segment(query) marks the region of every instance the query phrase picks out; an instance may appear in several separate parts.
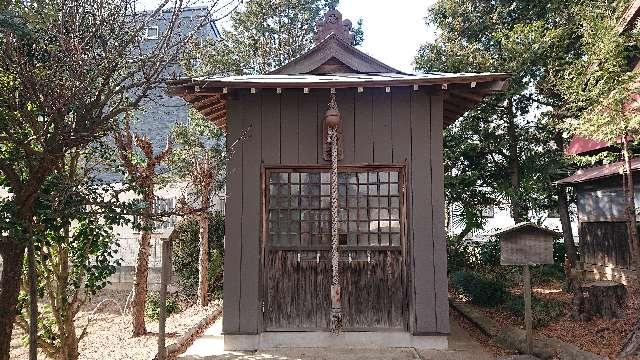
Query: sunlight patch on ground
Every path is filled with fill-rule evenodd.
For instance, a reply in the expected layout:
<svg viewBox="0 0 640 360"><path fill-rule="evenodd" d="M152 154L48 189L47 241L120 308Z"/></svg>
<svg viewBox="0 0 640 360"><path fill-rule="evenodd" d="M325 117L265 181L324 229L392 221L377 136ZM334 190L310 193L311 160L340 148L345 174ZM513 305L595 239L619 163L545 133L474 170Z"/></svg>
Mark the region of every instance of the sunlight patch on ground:
<svg viewBox="0 0 640 360"><path fill-rule="evenodd" d="M558 293L562 292L562 289L557 289L539 288L533 288L533 291L539 293L545 294L554 293Z"/></svg>

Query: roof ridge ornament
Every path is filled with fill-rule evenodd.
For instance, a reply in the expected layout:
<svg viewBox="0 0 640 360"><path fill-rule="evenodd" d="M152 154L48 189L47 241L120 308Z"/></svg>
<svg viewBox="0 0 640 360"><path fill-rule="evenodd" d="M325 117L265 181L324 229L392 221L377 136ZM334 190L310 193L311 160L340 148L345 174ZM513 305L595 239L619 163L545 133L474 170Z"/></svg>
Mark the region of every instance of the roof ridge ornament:
<svg viewBox="0 0 640 360"><path fill-rule="evenodd" d="M352 26L352 22L347 19L343 20L342 15L337 9L331 9L325 13L324 20L320 20L316 22L316 30L315 41L317 45L333 33L339 38L345 42L351 45L353 41Z"/></svg>

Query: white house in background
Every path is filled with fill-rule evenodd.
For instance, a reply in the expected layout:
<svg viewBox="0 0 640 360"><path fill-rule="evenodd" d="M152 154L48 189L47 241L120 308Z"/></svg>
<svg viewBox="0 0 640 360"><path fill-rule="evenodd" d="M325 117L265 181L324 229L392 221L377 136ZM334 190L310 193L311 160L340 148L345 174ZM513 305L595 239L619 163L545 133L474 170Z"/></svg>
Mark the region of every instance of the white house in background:
<svg viewBox="0 0 640 360"><path fill-rule="evenodd" d="M474 241L484 241L494 233L499 230L506 228L515 224L514 220L511 216L508 204L500 206L494 206L488 207L483 210L483 216L486 220L486 224L482 230L467 235L466 238ZM534 220L543 219L542 225L547 228L558 231L562 231L561 223L557 212L550 212L546 214L534 214L531 218ZM573 215L571 220L573 237L576 244L578 243L578 221ZM452 224L456 221L449 221L447 232L454 234L459 233L462 229ZM576 210L574 205L571 205L570 213L576 214Z"/></svg>

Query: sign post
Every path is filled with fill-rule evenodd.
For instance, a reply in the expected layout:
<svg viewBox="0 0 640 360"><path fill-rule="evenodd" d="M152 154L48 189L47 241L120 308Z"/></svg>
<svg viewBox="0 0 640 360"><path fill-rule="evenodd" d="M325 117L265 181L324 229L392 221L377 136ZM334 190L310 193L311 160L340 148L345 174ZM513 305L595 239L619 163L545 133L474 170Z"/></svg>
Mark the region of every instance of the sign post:
<svg viewBox="0 0 640 360"><path fill-rule="evenodd" d="M532 315L531 292L530 273L529 269L529 265L524 265L523 268L524 287L523 291L524 295L525 317L526 343L527 355L532 353L533 338Z"/></svg>
<svg viewBox="0 0 640 360"><path fill-rule="evenodd" d="M531 354L533 349L533 331L530 265L547 264L553 264L553 240L561 235L560 233L544 228L532 223L521 223L495 233L493 234L499 238L501 247L501 265L523 265L523 285L525 330L526 330L526 350L527 354Z"/></svg>
<svg viewBox="0 0 640 360"><path fill-rule="evenodd" d="M167 358L167 354L165 341L166 319L167 315L166 308L167 286L171 279L172 263L172 254L173 242L177 234L175 227L167 238L162 238L162 260L161 281L159 295L159 326L157 343L158 347L158 351L157 356L158 360L164 360Z"/></svg>

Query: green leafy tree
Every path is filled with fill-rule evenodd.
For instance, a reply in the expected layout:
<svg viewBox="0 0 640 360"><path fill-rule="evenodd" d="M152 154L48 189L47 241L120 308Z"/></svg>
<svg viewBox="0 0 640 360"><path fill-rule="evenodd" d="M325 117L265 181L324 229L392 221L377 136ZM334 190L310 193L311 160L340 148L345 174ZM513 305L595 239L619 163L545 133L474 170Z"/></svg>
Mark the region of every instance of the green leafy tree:
<svg viewBox="0 0 640 360"><path fill-rule="evenodd" d="M22 261L26 247L28 251L30 295L30 358L36 358L37 312L35 241L35 205L42 193L46 180L62 166L66 155L71 150L81 150L115 128L122 115L136 108L161 81L163 76L181 56L185 44L190 41L194 33L184 34L176 30L178 15L152 47L145 46L140 34L150 21L169 4L177 14L185 7L181 1L163 0L156 9L146 13L136 13L134 0L115 0L81 1L77 0L33 1L18 1L3 2L0 11L0 42L3 50L0 54L0 169L4 184L11 195L12 224L0 240L0 254L3 259L0 289L0 360L8 359L13 325L17 312L17 302L22 273Z"/></svg>
<svg viewBox="0 0 640 360"><path fill-rule="evenodd" d="M39 240L36 244L36 268L38 272L38 293L44 305L38 319L38 346L48 356L55 359L72 360L79 358L79 342L86 336L88 321L79 332L74 321L82 306L98 291L106 286L108 277L114 273L119 262L117 258L117 240L113 233L113 226L122 224L125 220L126 207L118 199L115 192L108 191L110 187L93 183L87 176L86 154L74 152L65 158L65 170L56 172L44 183L44 190L36 203L36 225L35 235ZM27 283L25 279L21 296L21 311L16 322L24 331L28 331L28 308Z"/></svg>
<svg viewBox="0 0 640 360"><path fill-rule="evenodd" d="M206 306L208 302L209 256L209 214L214 196L221 190L224 179L225 143L222 131L214 124L192 109L189 114L189 122L185 124L177 124L172 133L176 146L169 160L172 178L188 181L182 207L191 207L190 211L197 220L199 225L199 249L198 261L199 277L197 295L197 303L201 306Z"/></svg>
<svg viewBox="0 0 640 360"><path fill-rule="evenodd" d="M562 77L558 78L556 83L567 95L570 100L563 109L571 118L564 126L574 133L611 144L621 143L620 156L623 161L621 172L626 205L625 210L632 264L637 268L640 261L640 247L638 239L634 198L634 179L630 164L632 153L632 142L640 137L640 74L632 69L640 55L640 30L636 27L628 31L620 26L629 1L608 1L592 4L583 4L576 6L572 14L579 25L576 30L580 35L584 55L567 64L563 69ZM636 354L640 349L640 319L623 343L620 358Z"/></svg>
<svg viewBox="0 0 640 360"><path fill-rule="evenodd" d="M531 214L545 212L559 203L564 206L562 222L565 236L575 260L575 256L565 193L556 191L550 183L563 176L567 165L563 157L563 141L568 134L557 131L555 125L563 120L554 110L567 100L550 83L558 74L558 67L581 54L578 39L574 31L575 24L570 11L576 2L553 0L537 2L522 2L510 0L490 1L438 0L429 11L426 21L438 29L438 38L432 43L423 44L415 59L417 68L425 71L481 72L509 72L511 76L509 89L486 100L445 131L445 165L448 171L445 181L447 200L450 206L461 209L461 220L465 225L462 235L482 226L481 213L483 207L508 201L513 219L518 223L530 219Z"/></svg>
<svg viewBox="0 0 640 360"><path fill-rule="evenodd" d="M315 24L326 11L337 6L339 0L284 0L280 1L262 0L248 0L244 7L232 15L230 29L222 32L221 40L206 42L201 46L196 46L191 56L192 60L198 59L196 67L192 66L193 61L185 62L188 72L201 75L222 74L264 74L281 66L312 48L314 44ZM358 20L354 33L354 46L363 42L362 20Z"/></svg>
<svg viewBox="0 0 640 360"><path fill-rule="evenodd" d="M620 32L619 25L625 2L604 2L587 7L583 6L576 7L574 14L581 26L578 30L582 36L582 45L584 49L584 56L572 62L566 67L562 77L557 82L571 100L563 110L573 117L564 126L573 132L588 138L599 140L612 144L622 143L621 155L624 166L623 186L627 205L625 211L627 220L632 263L637 267L640 259L634 200L634 179L630 170L631 146L632 139L640 138L640 89L638 85L640 74L635 71L630 71L630 59L636 59L640 54L640 34L638 30Z"/></svg>

